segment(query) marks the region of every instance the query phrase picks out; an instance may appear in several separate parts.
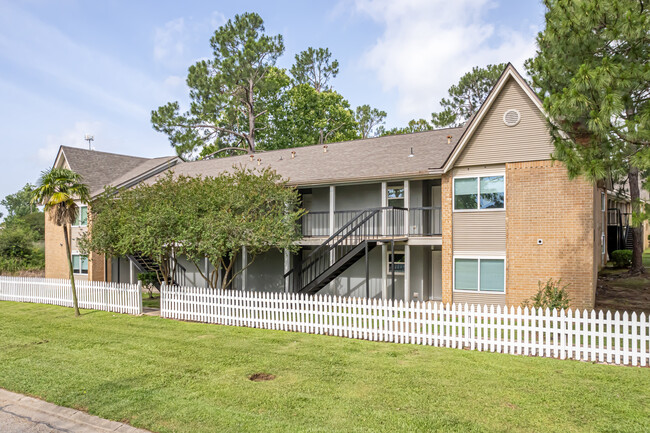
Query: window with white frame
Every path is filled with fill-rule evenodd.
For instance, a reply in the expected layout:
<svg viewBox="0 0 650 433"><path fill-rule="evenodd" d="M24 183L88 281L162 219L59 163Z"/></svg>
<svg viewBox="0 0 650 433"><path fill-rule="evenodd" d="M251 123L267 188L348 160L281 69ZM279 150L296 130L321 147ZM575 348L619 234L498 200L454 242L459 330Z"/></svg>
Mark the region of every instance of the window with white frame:
<svg viewBox="0 0 650 433"><path fill-rule="evenodd" d="M461 291L486 292L495 293L505 293L505 260L502 258L482 258L454 258L454 291Z"/></svg>
<svg viewBox="0 0 650 433"><path fill-rule="evenodd" d="M79 206L76 219L75 220L73 224L73 226L84 227L82 226L87 226L88 220L87 206L83 205L85 206Z"/></svg>
<svg viewBox="0 0 650 433"><path fill-rule="evenodd" d="M88 274L88 260L87 256L78 254L72 254L72 258L73 270L74 274Z"/></svg>
<svg viewBox="0 0 650 433"><path fill-rule="evenodd" d="M405 198L404 183L398 184L391 184L387 185L387 202L388 206L397 207L403 208L405 204Z"/></svg>
<svg viewBox="0 0 650 433"><path fill-rule="evenodd" d="M394 268L394 270L396 275L403 275L405 272L405 251L396 251L392 254L389 250L388 255L388 275L392 274Z"/></svg>
<svg viewBox="0 0 650 433"><path fill-rule="evenodd" d="M503 209L505 205L505 176L501 175L494 175L496 176L468 177L454 178L454 210L478 210Z"/></svg>

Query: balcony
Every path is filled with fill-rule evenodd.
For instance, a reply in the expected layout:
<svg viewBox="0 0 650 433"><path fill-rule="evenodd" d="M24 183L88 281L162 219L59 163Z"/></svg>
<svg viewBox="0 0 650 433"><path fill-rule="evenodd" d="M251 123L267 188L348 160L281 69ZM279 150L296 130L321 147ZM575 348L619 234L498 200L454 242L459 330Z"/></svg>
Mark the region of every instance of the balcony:
<svg viewBox="0 0 650 433"><path fill-rule="evenodd" d="M412 207L406 210L406 217L399 216L399 221L393 217L394 213L387 211L390 208L381 208L387 210L373 223L377 225L375 232L388 236L397 233L408 233L408 237L419 237L440 236L442 232L441 215L441 207L428 207ZM330 211L319 211L309 212L302 217L301 222L302 234L304 238L326 237L343 226L360 213L369 209L359 209L355 210L345 210L333 212L333 221L334 227L330 227ZM405 225L408 220L408 226Z"/></svg>

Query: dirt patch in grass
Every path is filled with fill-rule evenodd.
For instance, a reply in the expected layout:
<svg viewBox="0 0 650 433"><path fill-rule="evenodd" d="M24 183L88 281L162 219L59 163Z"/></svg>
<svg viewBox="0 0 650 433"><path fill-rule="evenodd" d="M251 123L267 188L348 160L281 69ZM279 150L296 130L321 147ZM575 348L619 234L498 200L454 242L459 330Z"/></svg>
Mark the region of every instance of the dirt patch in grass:
<svg viewBox="0 0 650 433"><path fill-rule="evenodd" d="M595 308L607 311L626 311L630 312L635 311L638 313L643 312L650 315L650 274L631 276L624 272L614 274L608 273L599 275L596 297L596 301Z"/></svg>
<svg viewBox="0 0 650 433"><path fill-rule="evenodd" d="M249 376L248 379L255 382L269 381L275 379L275 375L270 374L266 373L256 373Z"/></svg>

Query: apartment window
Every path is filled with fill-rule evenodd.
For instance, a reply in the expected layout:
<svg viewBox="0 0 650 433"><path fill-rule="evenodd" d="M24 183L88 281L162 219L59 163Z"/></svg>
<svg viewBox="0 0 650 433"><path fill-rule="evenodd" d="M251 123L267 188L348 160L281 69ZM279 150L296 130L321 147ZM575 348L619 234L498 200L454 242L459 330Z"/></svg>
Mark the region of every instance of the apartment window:
<svg viewBox="0 0 650 433"><path fill-rule="evenodd" d="M502 176L487 176L481 177L459 178L454 178L454 210L476 210L503 209L505 204L505 178Z"/></svg>
<svg viewBox="0 0 650 433"><path fill-rule="evenodd" d="M73 226L87 226L88 218L87 210L87 206L79 206L77 216L73 224Z"/></svg>
<svg viewBox="0 0 650 433"><path fill-rule="evenodd" d="M392 274L394 268L394 270L396 275L403 275L405 272L405 251L395 251L394 254L389 251L388 254L388 275Z"/></svg>
<svg viewBox="0 0 650 433"><path fill-rule="evenodd" d="M88 259L86 255L73 254L72 256L73 272L76 274L88 274Z"/></svg>
<svg viewBox="0 0 650 433"><path fill-rule="evenodd" d="M387 186L387 202L388 206L399 207L403 208L405 203L404 198L404 187L403 182L402 184L390 185Z"/></svg>
<svg viewBox="0 0 650 433"><path fill-rule="evenodd" d="M454 290L462 291L505 293L505 260L501 258L456 258L454 261Z"/></svg>

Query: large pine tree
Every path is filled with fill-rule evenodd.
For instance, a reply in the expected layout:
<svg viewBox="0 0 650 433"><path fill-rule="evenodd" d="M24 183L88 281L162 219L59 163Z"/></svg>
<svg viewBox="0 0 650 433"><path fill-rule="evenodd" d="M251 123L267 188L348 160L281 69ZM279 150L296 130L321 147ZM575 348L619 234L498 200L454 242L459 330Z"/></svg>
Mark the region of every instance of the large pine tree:
<svg viewBox="0 0 650 433"><path fill-rule="evenodd" d="M643 232L640 222L647 217L644 204L640 200L641 173L650 167L650 16L649 5L642 0L545 0L546 11L546 27L537 37L538 50L535 57L527 62L526 66L550 116L555 149L555 157L565 163L571 176L583 175L594 181L610 178L621 178L627 181L633 208L633 273L644 272L642 260Z"/></svg>

